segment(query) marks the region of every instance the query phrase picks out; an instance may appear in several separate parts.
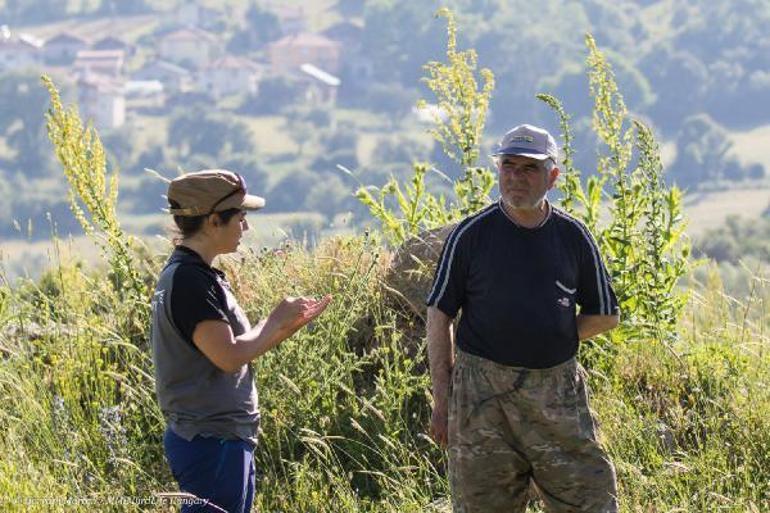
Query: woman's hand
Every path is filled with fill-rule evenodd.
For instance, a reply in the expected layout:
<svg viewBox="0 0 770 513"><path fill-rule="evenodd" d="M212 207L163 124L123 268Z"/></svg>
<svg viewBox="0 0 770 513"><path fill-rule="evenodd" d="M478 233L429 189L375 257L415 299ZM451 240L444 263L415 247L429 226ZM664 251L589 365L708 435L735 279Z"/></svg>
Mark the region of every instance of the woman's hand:
<svg viewBox="0 0 770 513"><path fill-rule="evenodd" d="M320 299L309 297L298 297L300 298L287 297L273 309L269 316L269 320L275 323L283 338L287 338L304 326L319 316L320 316L332 300L332 295L327 295Z"/></svg>

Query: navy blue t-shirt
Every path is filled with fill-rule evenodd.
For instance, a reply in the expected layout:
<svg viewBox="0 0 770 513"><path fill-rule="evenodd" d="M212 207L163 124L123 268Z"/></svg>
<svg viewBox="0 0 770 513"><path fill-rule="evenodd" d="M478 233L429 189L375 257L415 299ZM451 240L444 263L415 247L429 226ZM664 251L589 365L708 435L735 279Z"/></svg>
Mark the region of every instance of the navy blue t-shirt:
<svg viewBox="0 0 770 513"><path fill-rule="evenodd" d="M536 228L526 228L517 224L498 202L461 221L446 240L435 274L433 287L427 299L428 306L434 306L452 318L462 311L456 335L457 346L461 350L502 364L530 368L548 368L563 362L576 355L578 345L576 316L578 304L581 313L595 315L615 315L619 313L617 300L595 241L583 223L559 209L549 206L549 214L544 222Z"/></svg>

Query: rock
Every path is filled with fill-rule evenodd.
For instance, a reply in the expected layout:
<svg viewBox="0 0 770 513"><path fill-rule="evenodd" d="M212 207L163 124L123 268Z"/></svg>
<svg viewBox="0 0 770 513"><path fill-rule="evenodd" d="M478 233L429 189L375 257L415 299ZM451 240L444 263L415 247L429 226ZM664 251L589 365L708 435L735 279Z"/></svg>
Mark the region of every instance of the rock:
<svg viewBox="0 0 770 513"><path fill-rule="evenodd" d="M385 275L385 284L392 296L419 317L425 320L426 312L425 301L432 285L435 270L444 242L456 225L452 224L439 228L426 231L408 240L397 250Z"/></svg>

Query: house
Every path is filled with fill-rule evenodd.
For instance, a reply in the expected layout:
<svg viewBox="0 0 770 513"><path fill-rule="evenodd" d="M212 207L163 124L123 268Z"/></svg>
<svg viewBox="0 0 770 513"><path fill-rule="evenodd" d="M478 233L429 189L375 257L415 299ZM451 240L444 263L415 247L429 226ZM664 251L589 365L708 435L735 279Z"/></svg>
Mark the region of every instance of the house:
<svg viewBox="0 0 770 513"><path fill-rule="evenodd" d="M332 74L339 72L341 65L341 44L321 35L309 33L300 34L287 36L269 45L268 50L269 59L273 73L280 74L296 71L302 64L310 63Z"/></svg>
<svg viewBox="0 0 770 513"><path fill-rule="evenodd" d="M186 27L169 33L161 38L158 50L161 58L178 64L189 64L197 69L202 67L221 55L222 51L222 43L216 35L198 28Z"/></svg>
<svg viewBox="0 0 770 513"><path fill-rule="evenodd" d="M341 83L340 79L311 64L303 64L300 68L303 78L302 82L305 86L305 98L307 102L315 106L327 105L331 106L335 105L338 89Z"/></svg>
<svg viewBox="0 0 770 513"><path fill-rule="evenodd" d="M249 59L231 56L226 56L215 60L201 70L198 77L199 90L209 94L216 99L233 94L245 94L256 95L258 91L258 85L263 73L262 67Z"/></svg>
<svg viewBox="0 0 770 513"><path fill-rule="evenodd" d="M124 55L131 58L136 52L136 47L114 36L107 36L93 43L91 50L119 50L123 51Z"/></svg>
<svg viewBox="0 0 770 513"><path fill-rule="evenodd" d="M124 67L124 54L123 50L82 50L77 53L73 66L74 71L80 76L88 74L97 74L115 78L122 76Z"/></svg>
<svg viewBox="0 0 770 513"><path fill-rule="evenodd" d="M321 33L326 37L341 44L342 49L341 58L343 64L339 74L347 79L349 85L353 85L359 89L367 86L371 81L374 75L374 65L371 59L363 50L363 39L364 27L363 22L356 20L347 20L335 24Z"/></svg>
<svg viewBox="0 0 770 513"><path fill-rule="evenodd" d="M158 81L163 84L164 91L169 94L189 92L192 88L193 84L192 75L190 71L182 67L167 61L160 60L157 60L146 63L143 67L136 71L131 75L131 79L135 81Z"/></svg>
<svg viewBox="0 0 770 513"><path fill-rule="evenodd" d="M98 129L110 129L122 126L125 121L125 96L122 82L102 75L87 74L80 77L77 82L78 96L78 101L81 117L85 120L90 120Z"/></svg>
<svg viewBox="0 0 770 513"><path fill-rule="evenodd" d="M156 112L164 106L165 102L164 88L162 82L155 80L150 80L146 81L127 81L123 89L125 95L127 108L132 111L152 109Z"/></svg>
<svg viewBox="0 0 770 513"><path fill-rule="evenodd" d="M43 42L35 37L28 34L12 34L9 28L5 24L0 29L0 72L19 70L40 68L42 64L42 50Z"/></svg>
<svg viewBox="0 0 770 513"><path fill-rule="evenodd" d="M75 35L64 32L56 35L46 41L43 48L45 62L49 64L71 64L74 60L78 52L89 48L89 42Z"/></svg>
<svg viewBox="0 0 770 513"><path fill-rule="evenodd" d="M364 29L364 25L362 21L350 20L346 20L334 24L322 32L322 35L343 45L343 52L356 51L360 51L362 45Z"/></svg>

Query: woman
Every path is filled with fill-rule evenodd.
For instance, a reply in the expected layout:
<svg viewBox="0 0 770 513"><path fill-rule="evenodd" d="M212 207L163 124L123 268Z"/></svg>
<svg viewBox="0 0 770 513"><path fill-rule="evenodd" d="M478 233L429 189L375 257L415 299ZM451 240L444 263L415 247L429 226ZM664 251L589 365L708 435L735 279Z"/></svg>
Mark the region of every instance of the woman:
<svg viewBox="0 0 770 513"><path fill-rule="evenodd" d="M181 235L174 250L160 275L154 295L151 334L156 380L156 394L167 425L163 445L172 471L182 491L195 495L202 501L182 506L182 512L205 511L249 513L254 493L254 474L253 453L257 438L259 411L251 361L276 346L323 312L332 298L286 298L261 322L253 328L239 306L222 271L210 266L217 255L236 251L243 233L247 230L246 211L263 208L264 199L247 193L246 183L240 175L226 170L206 170L183 175L171 182L168 189L169 210Z"/></svg>

